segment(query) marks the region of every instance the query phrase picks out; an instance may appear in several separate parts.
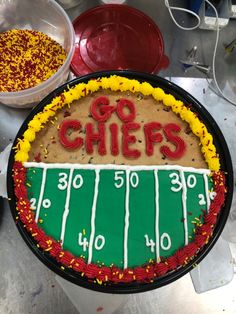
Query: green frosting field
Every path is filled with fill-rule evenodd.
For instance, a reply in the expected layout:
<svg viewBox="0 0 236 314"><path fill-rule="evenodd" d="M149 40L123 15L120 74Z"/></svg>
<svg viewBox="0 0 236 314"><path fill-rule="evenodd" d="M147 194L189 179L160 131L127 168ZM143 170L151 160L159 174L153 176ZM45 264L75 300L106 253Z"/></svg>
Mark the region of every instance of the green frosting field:
<svg viewBox="0 0 236 314"><path fill-rule="evenodd" d="M27 168L27 181L28 195L32 208L38 216L38 223L44 231L58 241L62 240L64 249L69 251L77 256L84 256L87 261L90 257L92 262L109 266L113 264L123 269L125 262L124 254L127 254L127 266L134 267L159 258L171 256L177 249L185 245L186 241L191 242L194 236L194 229L197 223L202 220L203 212L207 210L207 200L203 175L194 173L184 172L184 176L186 184L186 213L184 217L183 202L183 188L179 183L181 179L178 170L158 170L158 217L156 208L157 202L155 176L153 170L130 171L128 180L126 170L100 170L94 220L91 215L94 202L96 170L74 169L70 184L69 186L70 169L47 169L46 176L46 183L42 192L42 180L43 168ZM68 200L68 214L64 220L65 228L63 240L62 236L63 214L65 217L65 206ZM127 218L127 200L128 198L128 225L124 223ZM209 190L213 187L210 178L208 180ZM127 253L124 252L124 243L126 243ZM92 227L95 233L90 235ZM127 232L127 243L125 239L125 232ZM70 187L70 193L68 199L68 191ZM40 203L40 190L42 195ZM89 242L91 247L89 252ZM129 193L127 198L127 189Z"/></svg>

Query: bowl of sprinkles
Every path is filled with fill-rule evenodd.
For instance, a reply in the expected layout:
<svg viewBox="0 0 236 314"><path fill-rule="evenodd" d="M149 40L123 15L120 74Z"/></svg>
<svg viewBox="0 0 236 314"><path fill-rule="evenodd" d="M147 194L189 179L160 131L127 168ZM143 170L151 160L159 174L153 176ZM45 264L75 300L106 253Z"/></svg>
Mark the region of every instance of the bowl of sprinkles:
<svg viewBox="0 0 236 314"><path fill-rule="evenodd" d="M35 2L27 0L21 1L10 1L3 5L3 21L0 25L0 103L11 107L24 108L29 108L35 105L50 92L68 79L70 63L73 55L75 37L73 27L69 18L64 10L53 0L48 1L42 0Z"/></svg>

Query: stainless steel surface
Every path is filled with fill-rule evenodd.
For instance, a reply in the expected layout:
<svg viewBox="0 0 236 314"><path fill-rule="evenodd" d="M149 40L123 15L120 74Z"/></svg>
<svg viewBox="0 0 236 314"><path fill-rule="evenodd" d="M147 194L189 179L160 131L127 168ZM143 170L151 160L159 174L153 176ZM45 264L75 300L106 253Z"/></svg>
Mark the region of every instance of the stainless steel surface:
<svg viewBox="0 0 236 314"><path fill-rule="evenodd" d="M203 294L196 294L193 288L189 275L186 275L185 277L166 287L151 292L129 296L128 302L122 308L115 312L115 314L174 314L178 313L195 314L217 314L221 313L234 314L236 313L235 301L235 296L236 278L228 285L216 290L213 290Z"/></svg>
<svg viewBox="0 0 236 314"><path fill-rule="evenodd" d="M197 29L193 31L185 31L178 29L171 19L163 1L145 0L127 0L126 4L134 7L142 11L151 17L156 22L162 33L165 44L165 50L170 59L170 63L169 68L161 72L161 76L173 76L196 77L201 77L199 71L193 69L190 73L184 74L181 68L180 59L184 59L186 56L188 51L194 46L198 46L198 61L204 64L211 64L216 33L212 31ZM230 42L235 38L236 20L231 19L228 25L220 31L220 37L218 53L218 61L224 57L224 44ZM81 13L88 9L100 4L99 0L93 0L87 1L83 0L78 6L67 11L72 20L76 18ZM183 13L174 13L177 21L186 27L195 25L197 20ZM182 7L187 7L187 0L172 0L171 4ZM220 72L222 66L216 67Z"/></svg>
<svg viewBox="0 0 236 314"><path fill-rule="evenodd" d="M58 3L65 9L69 9L74 7L78 5L79 5L80 1L81 2L85 0L57 0Z"/></svg>
<svg viewBox="0 0 236 314"><path fill-rule="evenodd" d="M7 314L39 314L43 313L62 314L66 313L71 314L77 313L77 311L55 280L55 275L49 270L37 259L26 245L19 234L12 218L7 201L0 199L0 237L1 241L0 248L0 313ZM154 19L159 26L163 34L166 54L170 57L170 67L160 73L188 91L199 100L210 112L221 128L227 141L232 155L234 166L236 165L236 142L234 132L236 124L236 108L228 103L211 91L207 81L202 78L192 78L198 76L203 76L200 72L194 69L184 74L178 60L186 56L186 50L190 50L195 44L198 48L199 60L206 64L211 64L211 60L215 36L214 32L199 30L191 32L184 32L176 29L163 5L162 1L139 0L137 1L127 1L127 4L142 10ZM151 292L129 296L128 301L116 314L127 313L127 314L140 313L156 314L181 313L211 314L220 313L236 313L236 275L229 285L201 294L196 294L189 275L186 275L172 284ZM234 87L226 90L234 97L235 77L235 58L230 56L231 60L224 61L222 49L222 42L228 43L235 38L236 20L230 22L226 28L222 30L218 56L218 70L222 87L227 85ZM0 106L0 150L4 149L14 137L28 111L24 109L20 111ZM98 4L98 1L83 1L76 7L67 11L72 19L85 10ZM230 245L236 257L236 243ZM180 6L184 1L178 1Z"/></svg>

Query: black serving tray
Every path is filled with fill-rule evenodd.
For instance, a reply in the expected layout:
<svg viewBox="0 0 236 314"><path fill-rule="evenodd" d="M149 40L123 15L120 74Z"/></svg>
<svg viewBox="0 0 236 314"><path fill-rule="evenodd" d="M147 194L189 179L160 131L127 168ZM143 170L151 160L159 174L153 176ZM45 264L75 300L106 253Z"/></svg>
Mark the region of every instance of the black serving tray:
<svg viewBox="0 0 236 314"><path fill-rule="evenodd" d="M117 293L122 294L142 292L154 289L171 283L186 274L208 254L220 235L224 227L230 210L233 192L233 171L231 157L226 142L222 133L216 122L204 107L196 99L183 89L169 81L155 75L131 71L104 71L90 74L77 78L59 87L42 100L30 113L24 122L19 131L14 142L13 147L17 144L17 138L21 138L27 127L29 121L49 103L53 98L69 88L81 82L87 82L91 79L96 78L113 75L117 75L124 76L131 79L135 79L148 82L153 86L162 88L166 93L170 93L186 104L191 104L191 109L197 113L199 117L204 123L214 138L214 142L220 157L221 168L226 174L226 181L227 191L225 203L220 213L212 236L207 245L204 246L195 258L186 265L181 267L175 271L168 273L162 277L156 279L151 283L142 283L118 284L112 283L105 285L96 285L93 281L89 281L78 273L69 268L61 269L61 265L51 256L37 247L36 242L24 227L22 222L18 221L16 225L21 235L33 253L48 267L57 274L75 284L89 289L107 293ZM7 184L10 207L14 221L18 214L16 208L16 198L14 192L14 187L12 175L12 171L14 160L14 151L12 150L9 158Z"/></svg>

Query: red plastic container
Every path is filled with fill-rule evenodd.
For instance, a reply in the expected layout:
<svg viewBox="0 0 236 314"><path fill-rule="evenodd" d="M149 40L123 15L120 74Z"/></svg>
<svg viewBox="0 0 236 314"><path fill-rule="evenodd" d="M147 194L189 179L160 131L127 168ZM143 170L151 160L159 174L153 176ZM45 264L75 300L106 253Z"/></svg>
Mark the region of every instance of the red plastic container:
<svg viewBox="0 0 236 314"><path fill-rule="evenodd" d="M76 35L75 52L71 64L71 69L76 76L84 75L93 72L103 70L133 70L151 73L157 73L162 69L167 67L169 63L168 57L164 53L164 44L161 32L153 20L142 12L126 5L111 4L99 6L86 11L75 19L73 23Z"/></svg>

